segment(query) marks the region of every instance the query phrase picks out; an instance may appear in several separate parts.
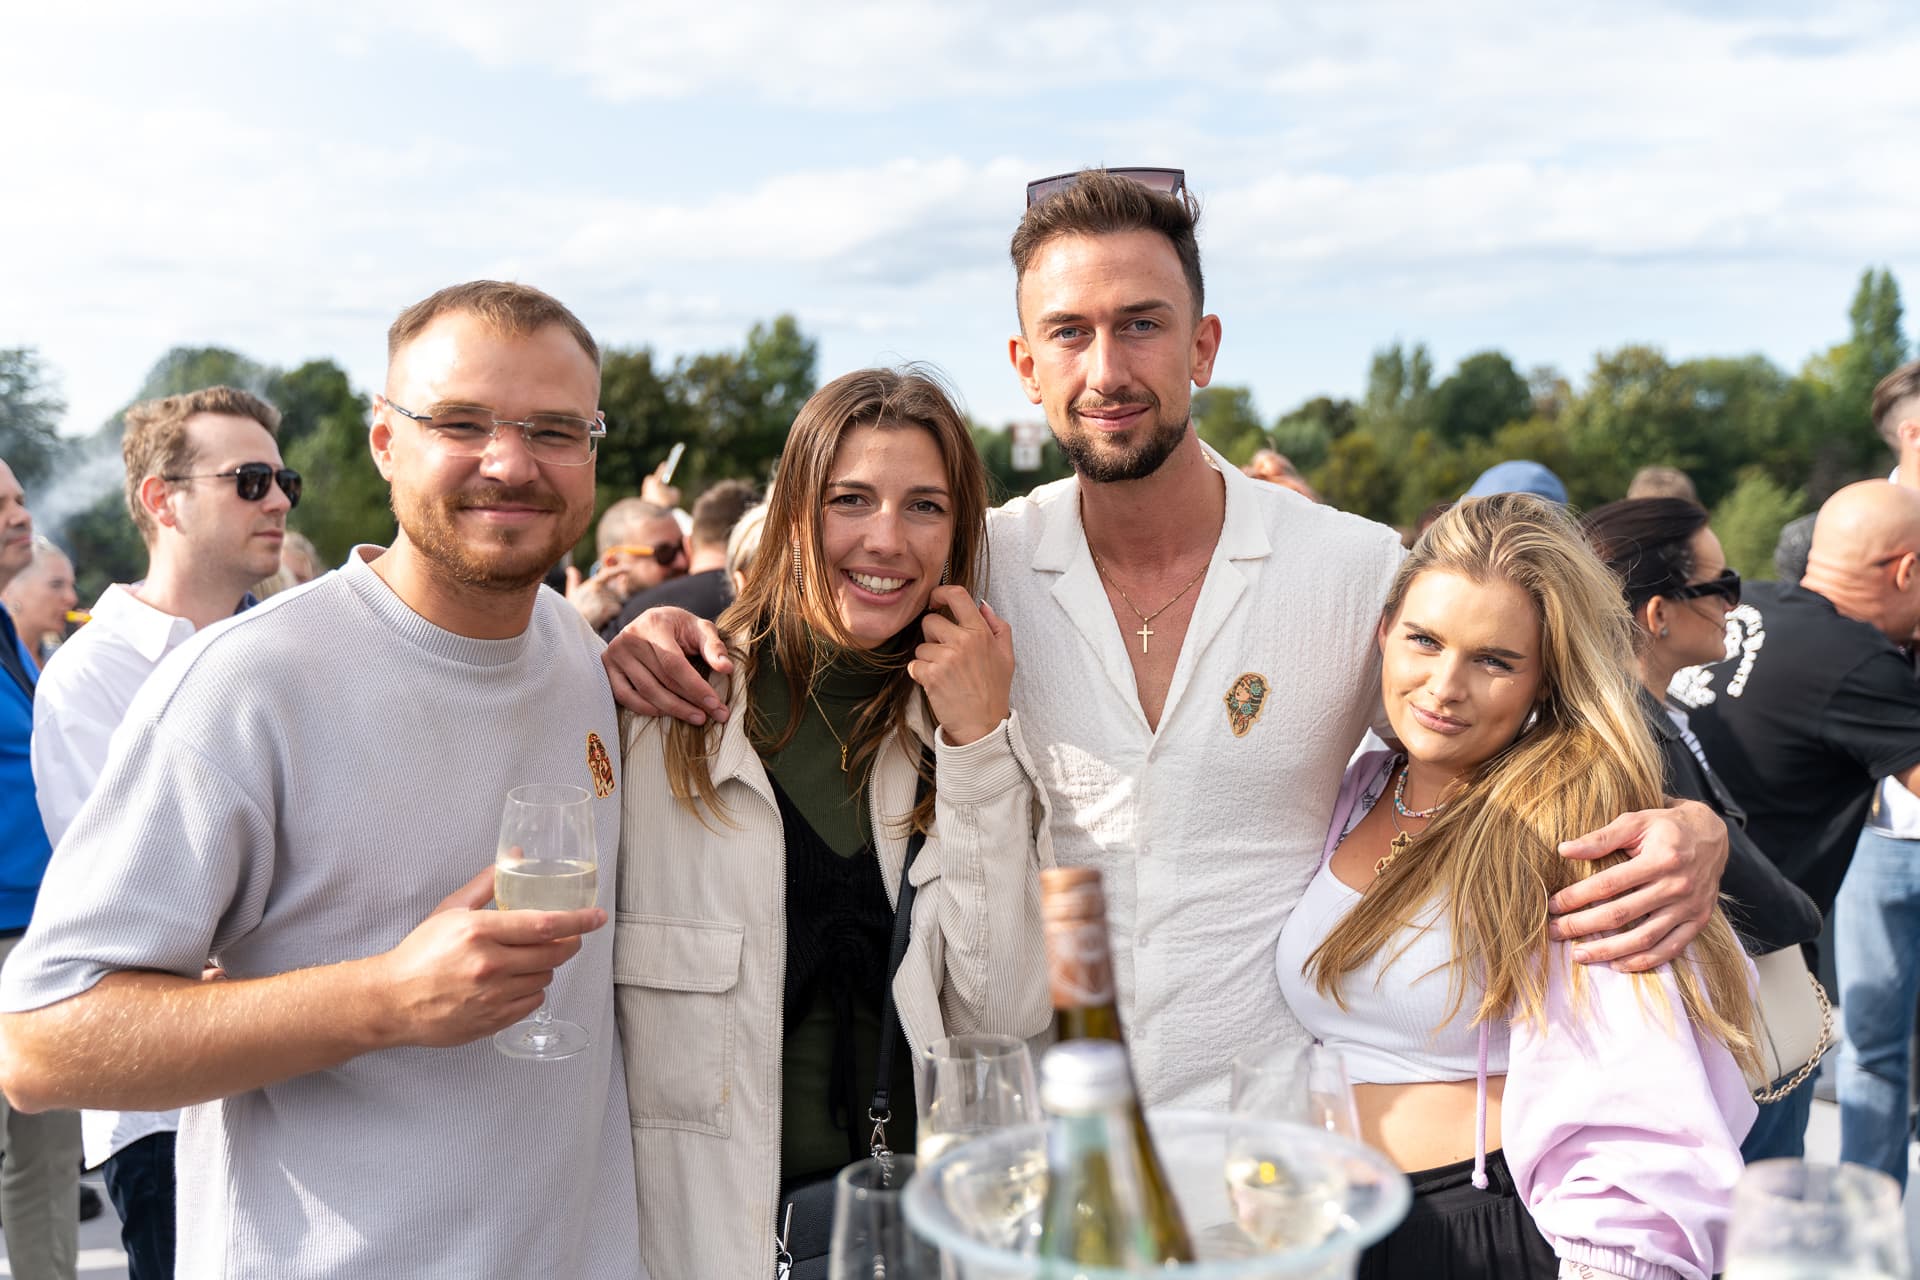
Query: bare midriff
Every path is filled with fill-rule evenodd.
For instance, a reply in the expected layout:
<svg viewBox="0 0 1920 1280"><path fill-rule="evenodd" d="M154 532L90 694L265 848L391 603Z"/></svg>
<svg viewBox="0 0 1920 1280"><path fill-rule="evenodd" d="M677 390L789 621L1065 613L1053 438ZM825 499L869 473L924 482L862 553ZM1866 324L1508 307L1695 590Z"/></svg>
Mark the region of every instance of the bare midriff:
<svg viewBox="0 0 1920 1280"><path fill-rule="evenodd" d="M1476 1141L1476 1080L1403 1084L1357 1084L1353 1087L1363 1140L1387 1154L1405 1172L1418 1172L1474 1158ZM1504 1087L1504 1075L1490 1075L1488 1081L1486 1148L1490 1151L1501 1146L1501 1104Z"/></svg>

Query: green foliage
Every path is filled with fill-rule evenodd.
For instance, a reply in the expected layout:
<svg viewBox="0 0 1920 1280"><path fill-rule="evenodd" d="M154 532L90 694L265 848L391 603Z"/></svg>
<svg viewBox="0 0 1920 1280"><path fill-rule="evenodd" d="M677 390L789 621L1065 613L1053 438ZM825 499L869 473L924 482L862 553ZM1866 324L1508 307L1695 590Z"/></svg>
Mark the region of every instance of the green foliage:
<svg viewBox="0 0 1920 1280"><path fill-rule="evenodd" d="M1351 401L1322 396L1309 400L1276 420L1268 438L1274 449L1289 458L1303 474L1324 464L1333 442L1353 430L1358 420L1357 406Z"/></svg>
<svg viewBox="0 0 1920 1280"><path fill-rule="evenodd" d="M1469 441L1487 439L1503 425L1528 418L1533 412L1533 395L1527 382L1519 375L1505 355L1495 350L1470 355L1433 391L1431 411L1433 426L1441 439L1454 446Z"/></svg>
<svg viewBox="0 0 1920 1280"><path fill-rule="evenodd" d="M0 349L0 461L6 462L29 497L44 481L49 480L70 451L57 430L67 407L54 386L52 376L33 347Z"/></svg>
<svg viewBox="0 0 1920 1280"><path fill-rule="evenodd" d="M1713 510L1712 526L1723 547L1730 565L1747 578L1771 580L1775 575L1772 556L1782 528L1807 508L1803 494L1787 490L1759 466L1742 469L1737 484Z"/></svg>
<svg viewBox="0 0 1920 1280"><path fill-rule="evenodd" d="M278 372L232 351L216 347L193 348L176 346L155 364L131 403L222 385L236 387L270 399L271 386Z"/></svg>
<svg viewBox="0 0 1920 1280"><path fill-rule="evenodd" d="M1431 357L1423 343L1404 350L1398 342L1375 352L1369 368L1366 393L1359 410L1357 425L1392 450L1403 446L1418 431L1431 425L1433 392Z"/></svg>
<svg viewBox="0 0 1920 1280"><path fill-rule="evenodd" d="M1401 488L1395 466L1371 433L1356 430L1332 442L1325 462L1307 476L1310 483L1331 505L1378 519L1389 518L1396 505Z"/></svg>
<svg viewBox="0 0 1920 1280"><path fill-rule="evenodd" d="M1071 474L1071 465L1049 432L1043 441L1039 467L1034 470L1015 470L1012 465L1012 431L1004 428L990 428L973 423L971 433L988 474L990 498L995 504L1026 493L1040 485L1064 478Z"/></svg>
<svg viewBox="0 0 1920 1280"><path fill-rule="evenodd" d="M1191 420L1200 438L1218 450L1235 466L1244 466L1267 440L1263 424L1255 408L1251 391L1243 387L1220 386L1201 389L1194 394L1191 409Z"/></svg>
<svg viewBox="0 0 1920 1280"><path fill-rule="evenodd" d="M92 602L113 582L132 582L144 575L147 559L145 545L129 516L121 490L117 487L64 521L56 534L70 553L76 569L76 590L84 604Z"/></svg>

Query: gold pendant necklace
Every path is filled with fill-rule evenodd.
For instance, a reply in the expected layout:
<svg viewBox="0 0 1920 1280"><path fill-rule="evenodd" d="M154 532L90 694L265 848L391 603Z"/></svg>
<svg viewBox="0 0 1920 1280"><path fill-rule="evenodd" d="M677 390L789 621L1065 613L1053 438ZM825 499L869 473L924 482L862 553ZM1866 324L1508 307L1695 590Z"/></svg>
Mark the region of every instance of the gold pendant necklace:
<svg viewBox="0 0 1920 1280"><path fill-rule="evenodd" d="M839 748L839 766L844 775L848 769L848 746L838 735L813 691L809 688L809 696L822 720L823 724Z"/></svg>
<svg viewBox="0 0 1920 1280"><path fill-rule="evenodd" d="M1089 541L1088 548L1101 578L1112 585L1141 623L1140 629L1134 633L1142 639L1142 656L1147 654L1149 637L1154 633L1148 624L1177 602L1197 583L1204 577L1210 565L1210 560L1164 604L1150 614L1144 613L1133 602L1119 583L1105 568L1103 563Z"/></svg>

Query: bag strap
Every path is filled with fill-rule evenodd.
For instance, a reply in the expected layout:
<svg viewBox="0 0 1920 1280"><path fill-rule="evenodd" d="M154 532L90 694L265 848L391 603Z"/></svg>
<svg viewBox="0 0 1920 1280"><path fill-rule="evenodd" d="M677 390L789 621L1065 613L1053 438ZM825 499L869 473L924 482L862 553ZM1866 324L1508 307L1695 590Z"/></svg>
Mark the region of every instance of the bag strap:
<svg viewBox="0 0 1920 1280"><path fill-rule="evenodd" d="M916 830L908 839L896 903L894 925L881 1008L881 1036L877 1058L876 1084L867 1116L873 1126L870 1144L873 1156L883 1158L891 1154L885 1127L891 1121L890 1092L893 1053L899 1027L893 987L910 939L912 906L916 892L910 872L926 838L925 832ZM928 794L929 780L934 764L931 747L923 747L922 759L928 770L920 775L915 802L916 810Z"/></svg>

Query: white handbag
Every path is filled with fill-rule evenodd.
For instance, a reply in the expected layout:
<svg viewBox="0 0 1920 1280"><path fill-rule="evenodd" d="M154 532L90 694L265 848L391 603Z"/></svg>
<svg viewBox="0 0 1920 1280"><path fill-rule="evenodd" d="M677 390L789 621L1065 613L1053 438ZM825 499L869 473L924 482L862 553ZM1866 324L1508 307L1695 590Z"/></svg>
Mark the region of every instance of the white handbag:
<svg viewBox="0 0 1920 1280"><path fill-rule="evenodd" d="M1808 968L1801 947L1795 944L1752 959L1758 976L1756 1002L1758 1039L1765 1076L1757 1080L1747 1077L1756 1103L1779 1101L1801 1085L1816 1068L1833 1041L1833 1013L1824 989ZM1791 1077L1775 1089L1772 1083L1791 1072Z"/></svg>

